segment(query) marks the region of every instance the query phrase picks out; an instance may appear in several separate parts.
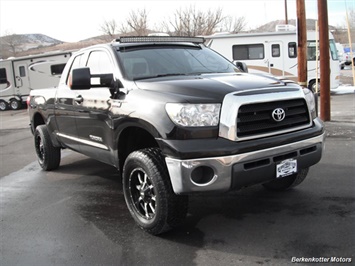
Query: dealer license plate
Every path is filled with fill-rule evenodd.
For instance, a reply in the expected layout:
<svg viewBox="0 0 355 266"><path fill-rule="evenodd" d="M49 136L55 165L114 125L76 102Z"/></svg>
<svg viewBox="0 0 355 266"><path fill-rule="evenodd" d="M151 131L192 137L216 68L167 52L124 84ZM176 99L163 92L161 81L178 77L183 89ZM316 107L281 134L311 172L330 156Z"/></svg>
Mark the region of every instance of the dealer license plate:
<svg viewBox="0 0 355 266"><path fill-rule="evenodd" d="M276 177L279 178L280 178L291 175L295 173L297 173L297 160L295 159L288 159L286 160L285 160L276 165Z"/></svg>

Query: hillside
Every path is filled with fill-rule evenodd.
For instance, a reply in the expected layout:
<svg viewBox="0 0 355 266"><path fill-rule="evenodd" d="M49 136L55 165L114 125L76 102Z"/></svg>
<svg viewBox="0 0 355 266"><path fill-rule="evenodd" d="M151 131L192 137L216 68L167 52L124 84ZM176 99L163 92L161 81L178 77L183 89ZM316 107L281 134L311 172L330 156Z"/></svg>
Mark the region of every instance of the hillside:
<svg viewBox="0 0 355 266"><path fill-rule="evenodd" d="M0 43L2 48L0 52L0 57L5 58L9 56L13 56L13 54L17 55L19 53L33 49L38 49L38 48L54 46L64 43L61 41L53 38L43 34L15 34L11 35L0 37Z"/></svg>
<svg viewBox="0 0 355 266"><path fill-rule="evenodd" d="M112 39L107 36L98 36L94 37L74 43L66 43L43 34L25 34L19 35L15 34L6 36L0 38L1 49L0 50L0 59L15 56L15 57L42 53L59 50L76 50L95 44L108 42ZM275 20L249 32L270 32L275 31L276 25L284 24L284 20ZM347 42L347 33L342 30L339 30L332 26L328 28L333 32L336 42L345 43ZM309 19L307 21L307 30L315 30L315 20ZM289 25L296 25L296 20L289 20Z"/></svg>
<svg viewBox="0 0 355 266"><path fill-rule="evenodd" d="M21 35L23 39L26 43L41 43L54 44L63 43L63 42L56 39L50 37L46 35L40 34L25 34Z"/></svg>
<svg viewBox="0 0 355 266"><path fill-rule="evenodd" d="M285 24L284 20L276 20L265 24L254 30L251 31L253 32L270 32L275 31L276 26L278 25ZM308 19L306 20L307 30L315 30L316 26L316 20L312 19ZM288 21L288 24L295 26L296 26L296 20L294 19L292 19ZM336 27L329 25L329 30L332 31L336 30Z"/></svg>

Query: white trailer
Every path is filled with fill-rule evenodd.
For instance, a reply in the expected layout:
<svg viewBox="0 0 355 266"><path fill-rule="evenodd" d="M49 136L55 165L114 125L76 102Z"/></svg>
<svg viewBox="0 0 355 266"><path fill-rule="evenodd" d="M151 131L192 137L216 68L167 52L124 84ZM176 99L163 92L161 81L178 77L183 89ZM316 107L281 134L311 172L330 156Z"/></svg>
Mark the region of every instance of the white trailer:
<svg viewBox="0 0 355 266"><path fill-rule="evenodd" d="M10 58L5 60L0 60L0 110L3 111L9 108L15 110L20 109L32 89L38 89L57 86L61 75L65 65L71 56L71 52L56 52L37 55L14 58Z"/></svg>
<svg viewBox="0 0 355 266"><path fill-rule="evenodd" d="M297 81L297 35L296 31L276 31L274 32L239 34L218 34L205 37L208 46L222 55L231 61L239 61L244 62L248 67L250 73L266 73ZM317 70L316 58L318 53L316 45L316 31L307 31L307 53L308 87L314 91L319 91L316 87L316 79L320 83L319 74L319 68L317 74ZM340 72L338 55L333 35L329 32L330 56L330 79L331 89L336 89L339 85Z"/></svg>

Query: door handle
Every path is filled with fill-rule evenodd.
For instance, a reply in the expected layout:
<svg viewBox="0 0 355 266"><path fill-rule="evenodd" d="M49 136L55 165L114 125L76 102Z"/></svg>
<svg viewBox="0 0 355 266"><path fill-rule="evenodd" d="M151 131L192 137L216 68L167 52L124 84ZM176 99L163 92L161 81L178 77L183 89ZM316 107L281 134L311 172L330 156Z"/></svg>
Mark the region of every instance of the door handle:
<svg viewBox="0 0 355 266"><path fill-rule="evenodd" d="M82 96L80 95L79 95L75 97L74 100L77 104L81 104L83 101L84 100Z"/></svg>

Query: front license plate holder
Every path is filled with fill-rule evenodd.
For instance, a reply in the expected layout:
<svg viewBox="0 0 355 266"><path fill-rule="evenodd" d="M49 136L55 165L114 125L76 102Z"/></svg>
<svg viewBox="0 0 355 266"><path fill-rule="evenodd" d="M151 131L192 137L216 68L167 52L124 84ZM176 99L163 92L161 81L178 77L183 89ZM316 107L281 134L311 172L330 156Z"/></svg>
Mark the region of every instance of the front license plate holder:
<svg viewBox="0 0 355 266"><path fill-rule="evenodd" d="M282 161L276 165L276 178L281 178L297 173L297 160L295 159L289 159Z"/></svg>

